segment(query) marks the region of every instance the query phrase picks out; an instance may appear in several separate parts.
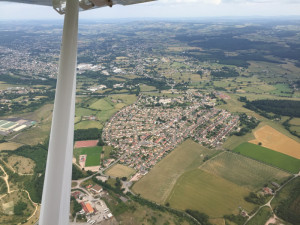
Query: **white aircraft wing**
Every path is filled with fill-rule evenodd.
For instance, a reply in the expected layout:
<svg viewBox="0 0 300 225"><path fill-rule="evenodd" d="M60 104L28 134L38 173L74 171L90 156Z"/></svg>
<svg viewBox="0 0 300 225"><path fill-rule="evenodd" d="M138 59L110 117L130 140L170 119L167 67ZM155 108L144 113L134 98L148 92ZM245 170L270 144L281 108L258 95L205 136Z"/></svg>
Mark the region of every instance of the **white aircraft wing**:
<svg viewBox="0 0 300 225"><path fill-rule="evenodd" d="M19 3L32 4L39 5L52 6L52 0L0 0L1 1L12 2Z"/></svg>

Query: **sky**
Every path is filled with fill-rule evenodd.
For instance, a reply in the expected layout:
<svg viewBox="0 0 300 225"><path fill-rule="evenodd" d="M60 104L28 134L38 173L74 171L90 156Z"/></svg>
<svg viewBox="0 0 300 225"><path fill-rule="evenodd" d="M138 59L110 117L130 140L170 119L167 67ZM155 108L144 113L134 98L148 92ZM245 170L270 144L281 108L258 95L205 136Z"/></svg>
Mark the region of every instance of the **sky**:
<svg viewBox="0 0 300 225"><path fill-rule="evenodd" d="M187 18L220 17L266 17L300 16L300 0L159 0L157 1L127 6L123 6L115 5L111 8L107 7L85 11L80 13L80 19L92 19L129 18ZM60 19L64 18L51 8L53 7L31 5L5 2L0 2L0 20L37 20Z"/></svg>

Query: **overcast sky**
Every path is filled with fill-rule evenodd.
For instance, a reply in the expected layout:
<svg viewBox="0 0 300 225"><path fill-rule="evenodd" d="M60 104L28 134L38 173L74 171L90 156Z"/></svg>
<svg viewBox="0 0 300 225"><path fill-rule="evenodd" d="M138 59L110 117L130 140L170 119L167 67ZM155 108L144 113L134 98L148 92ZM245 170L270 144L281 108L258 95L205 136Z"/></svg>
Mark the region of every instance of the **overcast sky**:
<svg viewBox="0 0 300 225"><path fill-rule="evenodd" d="M166 18L213 17L230 16L293 16L295 15L300 16L300 0L160 0L158 1L128 6L120 6L116 5L111 8L108 7L81 12L79 18L86 19L117 18L141 18L145 17ZM0 20L49 19L62 19L62 16L58 15L51 7L40 6L2 2L0 2Z"/></svg>

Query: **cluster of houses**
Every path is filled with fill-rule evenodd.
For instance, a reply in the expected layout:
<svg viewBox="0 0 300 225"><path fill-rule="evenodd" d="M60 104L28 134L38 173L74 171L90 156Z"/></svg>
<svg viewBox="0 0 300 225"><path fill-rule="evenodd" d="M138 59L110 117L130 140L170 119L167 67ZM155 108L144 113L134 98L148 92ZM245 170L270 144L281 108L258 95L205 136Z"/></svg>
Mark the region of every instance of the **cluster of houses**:
<svg viewBox="0 0 300 225"><path fill-rule="evenodd" d="M135 169L141 173L145 173L186 138L191 137L204 143L214 146L221 144L224 139L238 124L238 116L234 116L224 110L214 108L214 99L200 93L188 91L181 96L172 98L155 97L147 96L140 96L136 103L121 110L112 117L103 130L103 139L110 145L118 149L118 157L121 157L120 162ZM211 133L216 130L215 134L209 137L205 134Z"/></svg>
<svg viewBox="0 0 300 225"><path fill-rule="evenodd" d="M101 186L96 184L97 185L89 185L84 188L85 192L78 190L74 190L71 194L75 199L81 206L82 210L77 213L83 216L84 214L87 220L90 224L98 223L104 220L107 220L113 217L113 215L110 211L105 202L101 199L99 197L106 194Z"/></svg>

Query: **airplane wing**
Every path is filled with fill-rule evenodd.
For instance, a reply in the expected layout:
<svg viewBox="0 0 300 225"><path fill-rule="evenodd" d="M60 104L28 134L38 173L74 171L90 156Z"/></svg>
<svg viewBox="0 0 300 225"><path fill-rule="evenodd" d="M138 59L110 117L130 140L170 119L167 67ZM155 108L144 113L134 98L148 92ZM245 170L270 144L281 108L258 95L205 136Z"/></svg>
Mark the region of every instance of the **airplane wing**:
<svg viewBox="0 0 300 225"><path fill-rule="evenodd" d="M48 6L52 6L52 0L0 0L0 2L3 1L8 2L23 3L28 4L43 5Z"/></svg>
<svg viewBox="0 0 300 225"><path fill-rule="evenodd" d="M85 10L103 7L108 6L112 7L114 5L125 5L123 6L129 5L147 2L153 1L157 1L155 0L78 0L79 4L79 10ZM8 2L13 2L18 3L31 4L49 6L53 6L53 7L58 13L63 14L65 13L66 0L0 0L1 3L1 1Z"/></svg>

